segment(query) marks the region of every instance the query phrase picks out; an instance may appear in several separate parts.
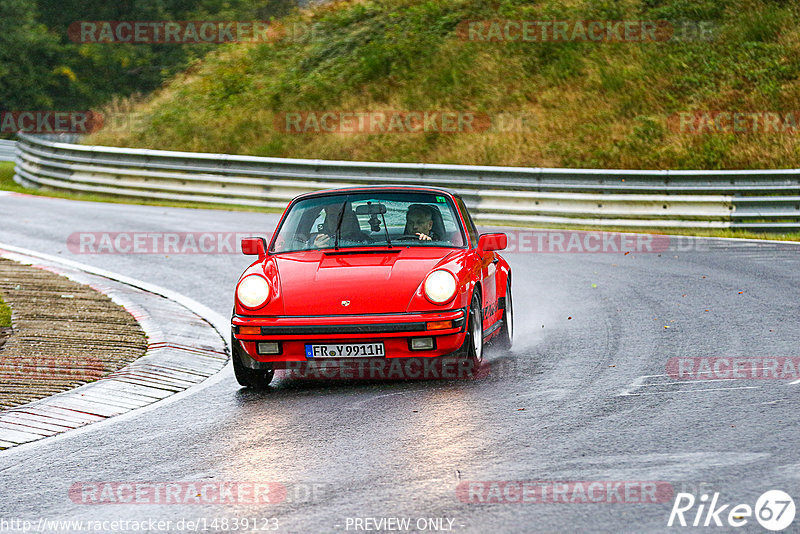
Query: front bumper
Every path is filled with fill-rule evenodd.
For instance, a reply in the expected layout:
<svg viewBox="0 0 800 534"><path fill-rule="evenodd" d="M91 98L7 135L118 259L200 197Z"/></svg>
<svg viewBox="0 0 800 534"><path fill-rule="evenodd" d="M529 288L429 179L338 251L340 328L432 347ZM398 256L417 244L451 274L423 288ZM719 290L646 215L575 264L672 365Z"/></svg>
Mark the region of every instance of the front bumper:
<svg viewBox="0 0 800 534"><path fill-rule="evenodd" d="M431 358L453 353L462 346L466 333L467 309L461 308L438 312L317 316L262 316L234 315L232 319L232 331L234 339L239 341L242 348L255 361L273 363L310 361L306 356L305 345L309 343L319 344L336 343L359 343L382 342L385 348L385 358ZM434 348L426 350L411 350L409 340L414 337L434 337ZM280 353L271 355L257 354L257 342L279 342ZM452 320L452 328L430 329L432 323L438 323ZM241 334L242 327L258 327L259 334Z"/></svg>

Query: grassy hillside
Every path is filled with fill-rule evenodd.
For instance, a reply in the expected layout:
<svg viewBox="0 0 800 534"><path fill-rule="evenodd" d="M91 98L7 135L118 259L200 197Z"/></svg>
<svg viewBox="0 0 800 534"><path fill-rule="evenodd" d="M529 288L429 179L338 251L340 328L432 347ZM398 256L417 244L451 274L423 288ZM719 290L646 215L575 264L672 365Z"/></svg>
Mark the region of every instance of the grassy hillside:
<svg viewBox="0 0 800 534"><path fill-rule="evenodd" d="M788 132L686 133L671 127L670 117L679 112L710 111L793 113L800 117L800 10L795 2L778 0L549 0L542 2L454 0L362 0L329 4L282 23L314 26L312 37L255 45L230 45L222 47L143 101L116 101L105 113L134 113L132 126L99 132L88 143L285 157L567 167L724 169L798 167L798 134L790 127ZM381 134L288 134L275 129L275 119L282 113L304 110L463 110L526 117L523 127L514 132ZM666 20L680 28L712 27L712 40L690 39L691 31L665 42L479 42L457 37L462 21L498 19L578 21Z"/></svg>

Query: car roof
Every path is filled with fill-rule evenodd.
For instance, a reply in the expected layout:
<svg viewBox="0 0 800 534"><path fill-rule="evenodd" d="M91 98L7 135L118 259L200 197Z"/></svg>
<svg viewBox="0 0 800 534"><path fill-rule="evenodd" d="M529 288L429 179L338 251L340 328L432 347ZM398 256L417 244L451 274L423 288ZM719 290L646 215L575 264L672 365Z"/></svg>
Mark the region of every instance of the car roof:
<svg viewBox="0 0 800 534"><path fill-rule="evenodd" d="M376 186L367 185L363 186L352 186L340 188L322 190L301 194L293 200L298 200L310 197L351 192L397 191L414 191L438 193L443 193L457 198L461 198L459 194L453 190L446 188L433 186L413 185L396 185Z"/></svg>

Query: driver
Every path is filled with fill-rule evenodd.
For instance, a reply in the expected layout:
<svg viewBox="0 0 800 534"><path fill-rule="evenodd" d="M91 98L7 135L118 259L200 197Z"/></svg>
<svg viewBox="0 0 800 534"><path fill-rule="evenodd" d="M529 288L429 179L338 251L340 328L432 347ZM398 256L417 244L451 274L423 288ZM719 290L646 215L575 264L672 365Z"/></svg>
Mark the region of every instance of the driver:
<svg viewBox="0 0 800 534"><path fill-rule="evenodd" d="M439 239L432 230L433 224L433 217L431 211L424 206L417 204L409 206L406 216L406 226L409 230L409 234L417 235L420 241L429 241L433 239Z"/></svg>

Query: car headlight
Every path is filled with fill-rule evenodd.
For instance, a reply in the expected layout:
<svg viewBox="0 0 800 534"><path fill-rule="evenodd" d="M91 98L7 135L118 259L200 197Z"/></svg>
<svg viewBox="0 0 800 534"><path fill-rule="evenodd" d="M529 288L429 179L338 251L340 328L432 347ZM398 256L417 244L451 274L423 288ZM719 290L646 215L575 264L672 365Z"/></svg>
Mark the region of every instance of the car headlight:
<svg viewBox="0 0 800 534"><path fill-rule="evenodd" d="M424 283L424 292L428 299L434 303L441 304L448 302L453 296L456 290L456 279L450 272L443 270L436 270L428 275Z"/></svg>
<svg viewBox="0 0 800 534"><path fill-rule="evenodd" d="M265 304L270 297L270 288L266 279L258 275L248 275L240 282L237 288L237 298L242 305L249 308L257 308Z"/></svg>

